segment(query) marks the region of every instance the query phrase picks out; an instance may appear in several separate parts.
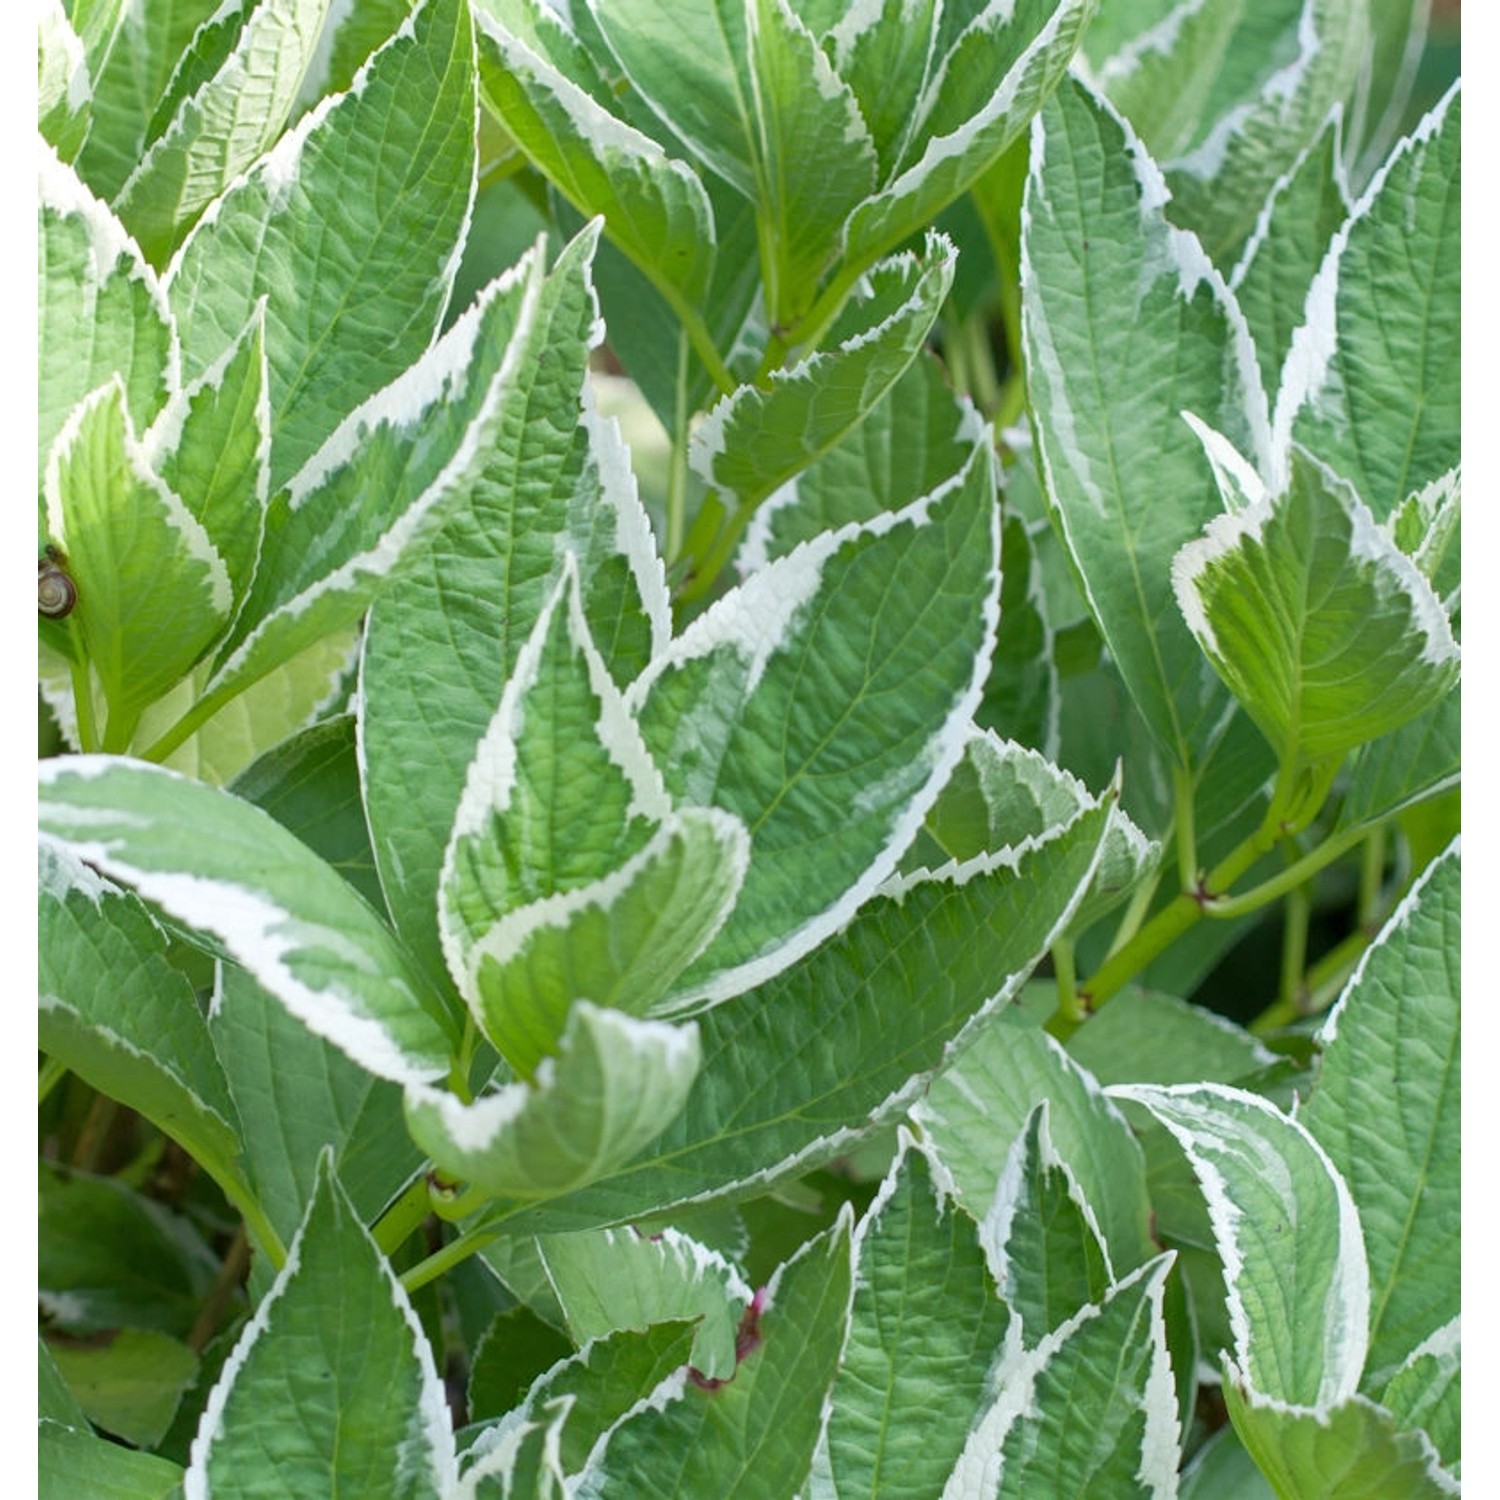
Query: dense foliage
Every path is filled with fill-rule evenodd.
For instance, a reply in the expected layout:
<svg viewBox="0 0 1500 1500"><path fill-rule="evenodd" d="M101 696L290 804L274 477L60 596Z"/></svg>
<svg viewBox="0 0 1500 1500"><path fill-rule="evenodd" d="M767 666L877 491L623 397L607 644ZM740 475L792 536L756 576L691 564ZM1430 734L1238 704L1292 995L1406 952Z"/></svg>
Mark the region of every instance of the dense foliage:
<svg viewBox="0 0 1500 1500"><path fill-rule="evenodd" d="M1427 0L690 0L48 0L39 31L41 1462L43 1495L435 1497L1415 1497L1459 1493L1459 88L1430 37Z"/></svg>

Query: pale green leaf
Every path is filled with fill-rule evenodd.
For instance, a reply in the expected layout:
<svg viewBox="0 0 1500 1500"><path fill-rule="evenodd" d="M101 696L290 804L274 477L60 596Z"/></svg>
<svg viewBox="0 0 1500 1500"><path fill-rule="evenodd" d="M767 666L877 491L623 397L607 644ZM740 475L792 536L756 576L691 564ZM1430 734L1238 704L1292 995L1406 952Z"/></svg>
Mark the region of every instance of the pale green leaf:
<svg viewBox="0 0 1500 1500"><path fill-rule="evenodd" d="M1401 728L1366 745L1352 759L1349 782L1339 814L1339 825L1350 827L1381 821L1386 815L1458 785L1461 767L1461 686L1456 684L1439 704Z"/></svg>
<svg viewBox="0 0 1500 1500"><path fill-rule="evenodd" d="M258 300L265 296L271 408L275 419L270 477L277 488L300 469L359 402L395 378L427 347L443 311L467 221L473 188L476 112L472 35L467 6L458 0L427 0L370 60L348 91L314 110L229 188L186 238L164 277L182 335L186 374L196 377L243 327Z"/></svg>
<svg viewBox="0 0 1500 1500"><path fill-rule="evenodd" d="M230 1172L239 1147L239 1123L222 1070L190 983L165 959L169 940L134 896L96 875L66 851L45 841L39 848L38 1046L107 1096L137 1111L219 1174Z"/></svg>
<svg viewBox="0 0 1500 1500"><path fill-rule="evenodd" d="M1215 1083L1169 1086L1127 1085L1111 1088L1110 1095L1144 1105L1181 1145L1199 1181L1224 1269L1234 1364L1259 1392L1274 1402L1327 1409L1347 1400L1356 1391L1369 1345L1370 1278L1358 1216L1347 1185L1309 1130L1256 1095Z"/></svg>
<svg viewBox="0 0 1500 1500"><path fill-rule="evenodd" d="M543 49L483 10L476 11L482 97L529 159L584 216L603 215L610 238L659 285L664 283L695 307L704 297L713 268L716 237L713 212L707 193L689 166L667 155L659 144L607 110L589 91L584 80L568 76L562 43ZM534 32L562 29L550 11L537 4L524 30Z"/></svg>
<svg viewBox="0 0 1500 1500"><path fill-rule="evenodd" d="M629 1228L542 1237L538 1243L545 1268L563 1308L571 1335L578 1346L621 1329L644 1331L654 1325L681 1320L698 1321L691 1354L692 1366L705 1378L727 1380L735 1373L737 1330L754 1293L737 1269L721 1256L671 1228L649 1236Z"/></svg>
<svg viewBox="0 0 1500 1500"><path fill-rule="evenodd" d="M37 1338L38 1354L38 1417L86 1433L89 1429L88 1419L70 1391L49 1349L47 1342L39 1333Z"/></svg>
<svg viewBox="0 0 1500 1500"><path fill-rule="evenodd" d="M840 1497L873 1496L883 1493L938 1495L987 1396L987 1383L1011 1319L998 1295L974 1222L943 1193L944 1174L903 1130L897 1158L858 1229L854 1241L856 1280L849 1333L833 1388L826 1443L833 1492Z"/></svg>
<svg viewBox="0 0 1500 1500"><path fill-rule="evenodd" d="M93 87L84 45L58 0L45 0L39 20L37 101L38 129L64 162L74 161L88 133Z"/></svg>
<svg viewBox="0 0 1500 1500"><path fill-rule="evenodd" d="M1179 1433L1163 1316L1163 1285L1172 1263L1170 1256L1159 1256L1135 1270L1112 1289L1102 1304L1082 1308L1030 1350L1007 1361L1000 1371L998 1397L975 1429L944 1495L994 1494L1000 1500L1031 1500L1040 1494L1163 1497L1176 1494Z"/></svg>
<svg viewBox="0 0 1500 1500"><path fill-rule="evenodd" d="M506 394L519 364L522 333L535 309L540 281L540 255L536 251L484 290L474 305L403 375L351 412L320 450L268 507L261 563L253 587L218 658L210 690L227 697L321 637L352 625L396 572L434 536L450 512L462 503L490 454Z"/></svg>
<svg viewBox="0 0 1500 1500"><path fill-rule="evenodd" d="M719 1000L775 974L837 929L892 870L961 753L965 723L979 698L993 641L998 541L991 448L982 445L952 483L896 512L825 534L757 572L688 627L630 689L642 731L673 796L689 804L717 806L739 818L751 832L751 865L732 915L681 981L683 1001Z"/></svg>
<svg viewBox="0 0 1500 1500"><path fill-rule="evenodd" d="M340 1182L363 1222L371 1223L423 1167L424 1159L405 1130L401 1091L396 1085L371 1074L307 1027L237 965L221 965L208 1024L244 1129L244 1169L262 1210L285 1243L294 1234L313 1195L321 1152L328 1148Z"/></svg>
<svg viewBox="0 0 1500 1500"><path fill-rule="evenodd" d="M590 1463L590 1474L610 1495L650 1497L654 1500L695 1500L707 1496L732 1496L739 1500L782 1500L798 1492L807 1475L822 1426L823 1401L836 1372L849 1315L852 1280L850 1241L851 1216L846 1208L832 1228L807 1243L777 1274L751 1305L742 1328L740 1357L732 1379L711 1389L684 1369L665 1380L644 1404L618 1424Z"/></svg>
<svg viewBox="0 0 1500 1500"><path fill-rule="evenodd" d="M114 199L116 209L151 263L162 266L202 212L245 169L273 144L287 121L329 8L329 0L261 0L240 12L233 48L210 76L178 102L165 128L155 132L145 153Z"/></svg>
<svg viewBox="0 0 1500 1500"><path fill-rule="evenodd" d="M514 378L503 396L497 427L474 483L436 538L372 610L362 663L360 709L366 768L365 802L392 919L436 984L451 985L438 938L438 887L446 847L476 748L491 723L518 653L556 587L566 553L577 559L589 632L620 686L637 675L670 628L664 579L617 427L593 414L583 386L589 351L603 334L588 272L596 234L576 238L545 281L515 356Z"/></svg>
<svg viewBox="0 0 1500 1500"><path fill-rule="evenodd" d="M912 1113L954 1175L960 1202L980 1220L990 1212L1017 1138L1022 1137L1035 1106L1044 1098L1050 1103L1048 1127L1055 1154L1066 1164L1084 1200L1092 1206L1098 1232L1116 1275L1136 1268L1153 1254L1144 1157L1125 1119L1097 1085L1031 1017L1013 1006L990 1019L967 1049L939 1076Z"/></svg>
<svg viewBox="0 0 1500 1500"><path fill-rule="evenodd" d="M43 762L39 770L41 831L183 923L217 941L297 1015L377 1075L402 1081L433 1078L448 1072L451 1023L388 928L338 874L265 813L236 797L156 767L108 757L71 757Z"/></svg>
<svg viewBox="0 0 1500 1500"><path fill-rule="evenodd" d="M1108 813L1099 806L1011 863L976 861L952 881L929 880L868 902L846 929L781 976L701 1016L704 1064L681 1116L652 1148L609 1181L514 1224L515 1233L573 1229L633 1220L671 1205L727 1192L746 1197L845 1153L869 1128L904 1110L982 1017L1003 1006L1056 936L1097 858Z"/></svg>
<svg viewBox="0 0 1500 1500"><path fill-rule="evenodd" d="M118 221L47 145L38 147L39 179L38 405L39 485L52 441L80 400L118 374L123 381L126 407L137 431L143 431L179 384L179 354L176 330L157 277Z"/></svg>
<svg viewBox="0 0 1500 1500"><path fill-rule="evenodd" d="M262 307L258 307L237 340L197 381L173 396L143 440L152 466L203 528L227 569L235 605L244 599L260 553L268 493L268 468L271 417L268 403Z"/></svg>
<svg viewBox="0 0 1500 1500"><path fill-rule="evenodd" d="M406 1295L338 1184L327 1156L318 1173L317 1187L283 1269L241 1336L212 1394L194 1444L184 1488L189 1500L236 1496L357 1494L370 1500L435 1500L449 1493L456 1477L453 1436L444 1390L426 1337Z"/></svg>
<svg viewBox="0 0 1500 1500"><path fill-rule="evenodd" d="M1442 1461L1456 1471L1460 1460L1461 1416L1461 1342L1459 1317L1453 1318L1415 1349L1380 1391L1380 1401L1403 1429L1419 1428L1430 1438Z"/></svg>
<svg viewBox="0 0 1500 1500"><path fill-rule="evenodd" d="M1395 150L1336 236L1309 291L1302 325L1293 338L1277 400L1275 423L1279 444L1290 434L1351 481L1378 518L1383 519L1413 491L1444 475L1459 459L1460 244L1460 93L1458 84Z"/></svg>
<svg viewBox="0 0 1500 1500"><path fill-rule="evenodd" d="M1293 448L1288 487L1211 522L1202 539L1186 545L1172 564L1172 581L1186 621L1214 666L1261 729L1284 764L1311 763L1338 756L1406 722L1441 701L1458 677L1459 653L1443 609L1419 571L1377 527L1367 508L1339 477L1297 446Z"/></svg>
<svg viewBox="0 0 1500 1500"><path fill-rule="evenodd" d="M1368 951L1321 1032L1324 1054L1318 1082L1301 1118L1348 1182L1363 1228L1371 1279L1369 1374L1361 1388L1373 1393L1420 1342L1459 1312L1460 934L1460 855L1456 845L1427 869Z"/></svg>
<svg viewBox="0 0 1500 1500"><path fill-rule="evenodd" d="M1229 281L1253 337L1263 384L1268 394L1276 391L1294 331L1301 325L1306 296L1331 241L1348 216L1350 206L1342 159L1342 113L1336 111L1315 141L1301 153L1290 169L1275 182Z"/></svg>
<svg viewBox="0 0 1500 1500"><path fill-rule="evenodd" d="M38 1500L75 1500L82 1494L94 1500L171 1500L180 1493L183 1471L179 1465L147 1453L137 1451L46 1419L39 1423L38 1446Z"/></svg>
<svg viewBox="0 0 1500 1500"><path fill-rule="evenodd" d="M187 1345L156 1330L125 1328L103 1343L55 1346L54 1356L65 1379L93 1425L141 1448L153 1448L161 1441L173 1419L182 1396L198 1374L198 1358Z"/></svg>
<svg viewBox="0 0 1500 1500"><path fill-rule="evenodd" d="M1012 144L1063 78L1082 34L1096 8L1096 0L1023 0L1019 5L987 5L947 58L947 65L929 90L920 132L906 150L911 163L850 215L844 234L845 255L866 262L919 230L961 193Z"/></svg>
<svg viewBox="0 0 1500 1500"><path fill-rule="evenodd" d="M699 159L748 198L755 199L757 169L761 165L754 87L751 76L751 25L746 0L698 0L686 11L680 0L586 0L589 15L642 99Z"/></svg>
<svg viewBox="0 0 1500 1500"><path fill-rule="evenodd" d="M910 253L891 258L870 272L868 296L851 303L831 335L837 342L772 375L768 389L746 385L718 403L692 435L690 461L703 478L730 494L742 508L753 508L781 484L831 449L870 411L915 359L951 286L956 253L947 238L930 233L920 257Z"/></svg>
<svg viewBox="0 0 1500 1500"><path fill-rule="evenodd" d="M1372 60L1360 76L1354 99L1350 137L1354 163L1353 176L1360 185L1372 177L1391 148L1405 119L1417 83L1429 35L1432 0L1379 0L1372 8Z"/></svg>
<svg viewBox="0 0 1500 1500"><path fill-rule="evenodd" d="M389 39L414 9L417 0L362 0L358 5L331 7L322 35L299 92L299 106L310 107L325 96L347 90L360 67L377 47Z"/></svg>
<svg viewBox="0 0 1500 1500"><path fill-rule="evenodd" d="M110 749L123 749L139 711L178 681L223 633L233 606L233 586L227 566L201 522L151 467L149 454L132 431L123 382L117 375L71 413L54 442L45 477L48 534L64 554L78 594L69 622L97 675L110 712L105 742Z"/></svg>
<svg viewBox="0 0 1500 1500"><path fill-rule="evenodd" d="M829 34L836 70L856 98L877 156L881 182L890 180L902 159L906 144L921 118L918 103L932 68L943 59L934 56L941 5L934 0L879 0L878 6L837 6L838 21Z"/></svg>
<svg viewBox="0 0 1500 1500"><path fill-rule="evenodd" d="M815 298L819 281L837 254L840 236L849 215L876 187L877 156L854 94L786 0L747 0L746 12L756 127L754 147L759 218L771 251L763 270L767 311L773 326L790 339Z"/></svg>
<svg viewBox="0 0 1500 1500"><path fill-rule="evenodd" d="M118 5L87 3L83 20L74 6L75 24L86 41L94 84L93 125L78 164L82 176L101 198L112 199L134 169L147 142L148 127L176 69L200 25L222 8L222 0L155 0L148 6L121 0Z"/></svg>
<svg viewBox="0 0 1500 1500"><path fill-rule="evenodd" d="M1269 466L1267 418L1253 347L1234 300L1194 237L1172 227L1163 214L1166 191L1159 172L1125 123L1078 82L1061 85L1034 130L1023 234L1023 334L1039 467L1049 501L1082 582L1089 608L1132 697L1160 745L1183 767L1201 763L1222 731L1228 702L1178 612L1171 588L1170 559L1221 507L1198 441L1178 413L1191 409Z"/></svg>
<svg viewBox="0 0 1500 1500"><path fill-rule="evenodd" d="M1400 1430L1389 1412L1365 1397L1354 1395L1328 1408L1313 1410L1287 1406L1264 1398L1234 1381L1224 1385L1225 1399L1236 1431L1281 1500L1435 1500L1461 1494L1458 1479L1443 1468L1430 1442L1421 1433Z"/></svg>
<svg viewBox="0 0 1500 1500"><path fill-rule="evenodd" d="M637 1020L581 1000L573 1006L554 1053L539 1064L533 1082L512 1082L466 1106L453 1095L419 1085L408 1087L405 1112L413 1136L445 1171L495 1196L517 1199L544 1198L575 1190L612 1173L659 1136L680 1111L700 1063L698 1029Z"/></svg>
<svg viewBox="0 0 1500 1500"><path fill-rule="evenodd" d="M1012 1146L983 1227L984 1239L994 1252L999 1295L1019 1320L1023 1343L1032 1347L1072 1318L1081 1307L1102 1303L1113 1278L1109 1254L1092 1209L1077 1180L1053 1144L1048 1124L1049 1102L1043 1098L1033 1108Z"/></svg>

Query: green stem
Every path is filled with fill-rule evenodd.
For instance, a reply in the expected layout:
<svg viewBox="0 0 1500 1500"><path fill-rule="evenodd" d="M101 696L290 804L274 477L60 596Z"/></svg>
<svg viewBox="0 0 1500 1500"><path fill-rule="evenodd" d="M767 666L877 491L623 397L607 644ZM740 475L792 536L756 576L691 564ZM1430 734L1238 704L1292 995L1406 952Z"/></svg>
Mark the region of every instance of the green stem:
<svg viewBox="0 0 1500 1500"><path fill-rule="evenodd" d="M982 413L993 414L1000 408L1005 393L996 369L988 335L988 327L985 311L981 308L971 314L962 331L968 377L967 388Z"/></svg>
<svg viewBox="0 0 1500 1500"><path fill-rule="evenodd" d="M1058 993L1057 1014L1065 1020L1073 1022L1075 1026L1081 1024L1085 1018L1077 993L1076 959L1072 942L1066 938L1059 938L1051 948Z"/></svg>
<svg viewBox="0 0 1500 1500"><path fill-rule="evenodd" d="M45 1058L39 1071L39 1104L44 1101L61 1081L66 1077L69 1070L67 1066L54 1057Z"/></svg>
<svg viewBox="0 0 1500 1500"><path fill-rule="evenodd" d="M231 1204L240 1214L246 1226L268 1258L276 1271L280 1271L286 1263L287 1253L282 1240L253 1193L231 1173L219 1171L212 1165L200 1159L200 1164L212 1176Z"/></svg>
<svg viewBox="0 0 1500 1500"><path fill-rule="evenodd" d="M1190 774L1183 766L1175 765L1173 771L1174 803L1174 828L1180 887L1185 894L1198 890L1200 874L1196 842L1194 785Z"/></svg>
<svg viewBox="0 0 1500 1500"><path fill-rule="evenodd" d="M426 1171L417 1176L385 1210L375 1224L372 1233L378 1247L388 1257L425 1221L431 1211L430 1194Z"/></svg>
<svg viewBox="0 0 1500 1500"><path fill-rule="evenodd" d="M674 427L667 478L665 555L668 568L675 565L682 551L686 521L686 502L688 471L687 458L690 416L687 397L690 347L685 333L679 337L679 352L674 405Z"/></svg>
<svg viewBox="0 0 1500 1500"><path fill-rule="evenodd" d="M1305 968L1312 906L1309 888L1304 884L1289 893L1286 899L1279 990L1279 998L1282 1003L1295 1007L1301 1004L1305 996Z"/></svg>
<svg viewBox="0 0 1500 1500"><path fill-rule="evenodd" d="M1110 957L1134 937L1145 919L1160 883L1161 871L1159 866L1148 879L1141 882L1132 895L1121 919L1106 956Z"/></svg>
<svg viewBox="0 0 1500 1500"><path fill-rule="evenodd" d="M210 719L248 684L242 684L229 693L219 689L209 693L195 702L176 723L148 747L138 752L141 759L154 762L163 761Z"/></svg>
<svg viewBox="0 0 1500 1500"><path fill-rule="evenodd" d="M109 713L106 723L102 746L105 753L124 755L140 722L141 712L139 708L126 713L121 713L112 708Z"/></svg>
<svg viewBox="0 0 1500 1500"><path fill-rule="evenodd" d="M1322 869L1349 851L1367 835L1369 829L1361 827L1335 834L1276 876L1237 896L1225 896L1212 900L1204 914L1217 919L1233 919L1254 911L1303 884Z"/></svg>
<svg viewBox="0 0 1500 1500"><path fill-rule="evenodd" d="M236 1231L217 1276L185 1340L188 1347L196 1352L201 1353L220 1326L235 1291L242 1282L249 1267L249 1247L246 1229L243 1223Z"/></svg>
<svg viewBox="0 0 1500 1500"><path fill-rule="evenodd" d="M77 727L80 749L85 753L97 752L101 746L95 717L91 674L88 659L75 656L68 661L73 689Z"/></svg>
<svg viewBox="0 0 1500 1500"><path fill-rule="evenodd" d="M470 1230L456 1238L411 1268L400 1277L401 1284L408 1294L431 1282L499 1237L503 1231L498 1219Z"/></svg>
<svg viewBox="0 0 1500 1500"><path fill-rule="evenodd" d="M1383 826L1373 831L1362 847L1357 906L1357 922L1361 928L1378 923L1378 916L1382 909L1385 859L1387 846L1386 831Z"/></svg>

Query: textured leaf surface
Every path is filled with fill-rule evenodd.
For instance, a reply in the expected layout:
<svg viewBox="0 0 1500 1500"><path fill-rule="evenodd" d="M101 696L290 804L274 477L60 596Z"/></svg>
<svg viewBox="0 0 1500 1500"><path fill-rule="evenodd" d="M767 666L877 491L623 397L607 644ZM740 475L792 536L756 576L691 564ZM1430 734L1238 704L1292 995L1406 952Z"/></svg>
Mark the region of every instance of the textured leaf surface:
<svg viewBox="0 0 1500 1500"><path fill-rule="evenodd" d="M1267 416L1248 332L1221 278L1194 237L1172 227L1162 213L1166 190L1159 172L1125 123L1079 83L1064 82L1034 127L1023 231L1023 333L1040 472L1095 620L1136 704L1162 747L1183 766L1201 762L1221 728L1227 702L1175 607L1170 580L1170 558L1221 508L1196 438L1178 414L1191 410L1266 462Z"/></svg>
<svg viewBox="0 0 1500 1500"><path fill-rule="evenodd" d="M1295 333L1277 402L1277 435L1289 433L1350 480L1379 519L1383 519L1411 493L1453 468L1459 457L1460 258L1459 243L1461 98L1457 84L1411 135L1400 143L1333 242L1308 294L1303 326Z"/></svg>
<svg viewBox="0 0 1500 1500"><path fill-rule="evenodd" d="M1442 608L1418 570L1382 533L1361 501L1339 478L1299 448L1293 448L1289 488L1214 520L1201 540L1188 544L1173 562L1173 581L1184 616L1209 658L1286 764L1335 758L1438 704L1457 679L1458 650Z"/></svg>
<svg viewBox="0 0 1500 1500"><path fill-rule="evenodd" d="M850 1217L846 1211L832 1228L811 1241L781 1269L751 1307L741 1333L745 1348L732 1380L716 1389L705 1389L680 1372L662 1383L641 1410L628 1416L614 1429L594 1466L608 1493L662 1499L719 1495L744 1500L779 1500L798 1491L806 1476L821 1426L823 1399L834 1377L849 1315L851 1290Z"/></svg>
<svg viewBox="0 0 1500 1500"><path fill-rule="evenodd" d="M84 46L58 0L50 0L42 6L38 24L38 68L37 101L38 129L45 140L54 147L63 161L74 161L88 133L93 87Z"/></svg>
<svg viewBox="0 0 1500 1500"><path fill-rule="evenodd" d="M393 379L426 348L442 313L468 216L474 169L475 100L472 32L467 7L455 0L427 0L374 56L350 89L309 114L223 196L186 239L165 275L190 378L211 363L244 325L259 298L265 296L271 404L276 420L271 463L272 484L278 487L301 467L358 402Z"/></svg>
<svg viewBox="0 0 1500 1500"><path fill-rule="evenodd" d="M195 1442L184 1488L188 1500L236 1496L358 1493L373 1500L425 1500L447 1494L455 1478L452 1430L442 1387L426 1338L409 1301L343 1193L325 1157L315 1193L284 1268L241 1337L212 1394Z"/></svg>
<svg viewBox="0 0 1500 1500"><path fill-rule="evenodd" d="M729 1379L735 1372L737 1327L754 1294L735 1267L721 1256L673 1229L649 1236L628 1228L571 1235L543 1236L538 1242L542 1260L567 1318L569 1331L579 1345L621 1329L645 1330L654 1325L679 1320L699 1320L692 1350L692 1365L709 1379Z"/></svg>
<svg viewBox="0 0 1500 1500"><path fill-rule="evenodd" d="M1308 1130L1260 1097L1221 1085L1203 1084L1163 1088L1143 1085L1116 1086L1111 1095L1143 1104L1168 1129L1188 1156L1203 1192L1225 1276L1235 1366L1257 1391L1278 1402L1327 1409L1348 1399L1355 1392L1368 1350L1369 1272L1357 1214L1346 1184Z"/></svg>
<svg viewBox="0 0 1500 1500"><path fill-rule="evenodd" d="M1459 1318L1455 1317L1417 1347L1381 1390L1380 1401L1402 1429L1420 1428L1428 1435L1443 1462L1456 1471L1460 1462L1461 1434L1461 1343Z"/></svg>
<svg viewBox="0 0 1500 1500"><path fill-rule="evenodd" d="M96 875L64 849L44 842L39 849L38 1045L105 1095L138 1111L201 1160L222 1172L233 1163L239 1144L239 1124L222 1069L189 982L166 961L167 938L135 896Z"/></svg>
<svg viewBox="0 0 1500 1500"><path fill-rule="evenodd" d="M198 1358L185 1344L156 1330L125 1328L102 1343L56 1348L57 1364L94 1425L141 1448L155 1448L164 1437L186 1389L191 1385L198 1371Z"/></svg>
<svg viewBox="0 0 1500 1500"><path fill-rule="evenodd" d="M515 1232L575 1228L631 1220L671 1204L738 1190L740 1195L809 1169L847 1149L863 1129L905 1108L974 1020L1007 1000L1053 940L1097 857L1107 814L1098 807L1010 866L970 869L962 882L926 881L900 896L871 899L846 930L780 977L700 1017L704 1065L681 1116L654 1147L612 1180L514 1225Z"/></svg>
<svg viewBox="0 0 1500 1500"><path fill-rule="evenodd" d="M630 691L643 733L673 796L692 804L717 806L742 820L752 839L750 868L731 917L681 980L685 998L723 998L782 969L841 925L893 867L962 749L961 728L979 697L993 641L998 537L990 450L983 447L955 486L865 524L826 535L759 571L687 628Z"/></svg>
<svg viewBox="0 0 1500 1500"><path fill-rule="evenodd" d="M426 988L391 933L341 877L268 815L228 794L145 764L102 757L71 757L42 763L40 827L52 838L189 926L212 936L296 1014L376 1074L404 1081L435 1077L447 1072L449 1041L444 1024L426 1007Z"/></svg>
<svg viewBox="0 0 1500 1500"><path fill-rule="evenodd" d="M1362 1388L1374 1392L1393 1367L1459 1311L1460 917L1460 856L1456 845L1430 867L1369 950L1322 1032L1324 1055L1318 1084L1301 1118L1348 1182L1363 1227L1371 1274L1369 1376Z"/></svg>
<svg viewBox="0 0 1500 1500"><path fill-rule="evenodd" d="M962 1450L969 1428L985 1402L987 1382L1011 1318L999 1298L973 1221L945 1196L928 1155L903 1135L901 1151L855 1236L856 1282L849 1335L835 1380L826 1442L833 1492L841 1497L872 1496L888 1491L937 1495Z"/></svg>
<svg viewBox="0 0 1500 1500"><path fill-rule="evenodd" d="M39 1423L38 1440L39 1500L68 1500L84 1493L99 1500L168 1500L180 1493L183 1471L179 1465L145 1452L136 1451L48 1419Z"/></svg>
<svg viewBox="0 0 1500 1500"><path fill-rule="evenodd" d="M953 1173L961 1201L977 1219L989 1213L1014 1143L1020 1137L1037 1102L1049 1099L1048 1131L1057 1156L1068 1166L1085 1200L1092 1205L1110 1261L1118 1275L1139 1265L1154 1251L1149 1232L1150 1207L1145 1192L1144 1158L1123 1117L1100 1089L1029 1016L1010 1008L990 1019L961 1057L938 1078L913 1113Z"/></svg>
<svg viewBox="0 0 1500 1500"><path fill-rule="evenodd" d="M656 1138L679 1113L697 1071L701 1054L696 1028L641 1021L580 1001L573 1007L554 1054L538 1064L534 1082L515 1082L466 1106L450 1094L415 1085L407 1091L407 1123L416 1141L449 1173L495 1196L514 1199L545 1198L573 1190L614 1172Z"/></svg>

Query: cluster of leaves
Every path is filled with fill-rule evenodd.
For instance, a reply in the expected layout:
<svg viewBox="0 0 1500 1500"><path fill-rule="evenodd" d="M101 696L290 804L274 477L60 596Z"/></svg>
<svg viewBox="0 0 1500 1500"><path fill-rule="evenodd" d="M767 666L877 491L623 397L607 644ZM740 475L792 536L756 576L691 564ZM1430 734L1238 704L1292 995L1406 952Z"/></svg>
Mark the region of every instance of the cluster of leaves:
<svg viewBox="0 0 1500 1500"><path fill-rule="evenodd" d="M542 0L50 0L40 28L40 435L41 691L72 751L41 764L42 1462L46 1493L484 1496L756 1494L1423 1496L1458 1492L1458 85L1408 129L1427 6L1350 0L892 1ZM1274 913L1282 934L1281 990L1250 1031L1207 1009L1216 961ZM658 480L599 406L604 338L631 378L632 430L665 434ZM1312 958L1312 917L1357 869L1354 932ZM972 335L998 312L1006 359Z"/></svg>

